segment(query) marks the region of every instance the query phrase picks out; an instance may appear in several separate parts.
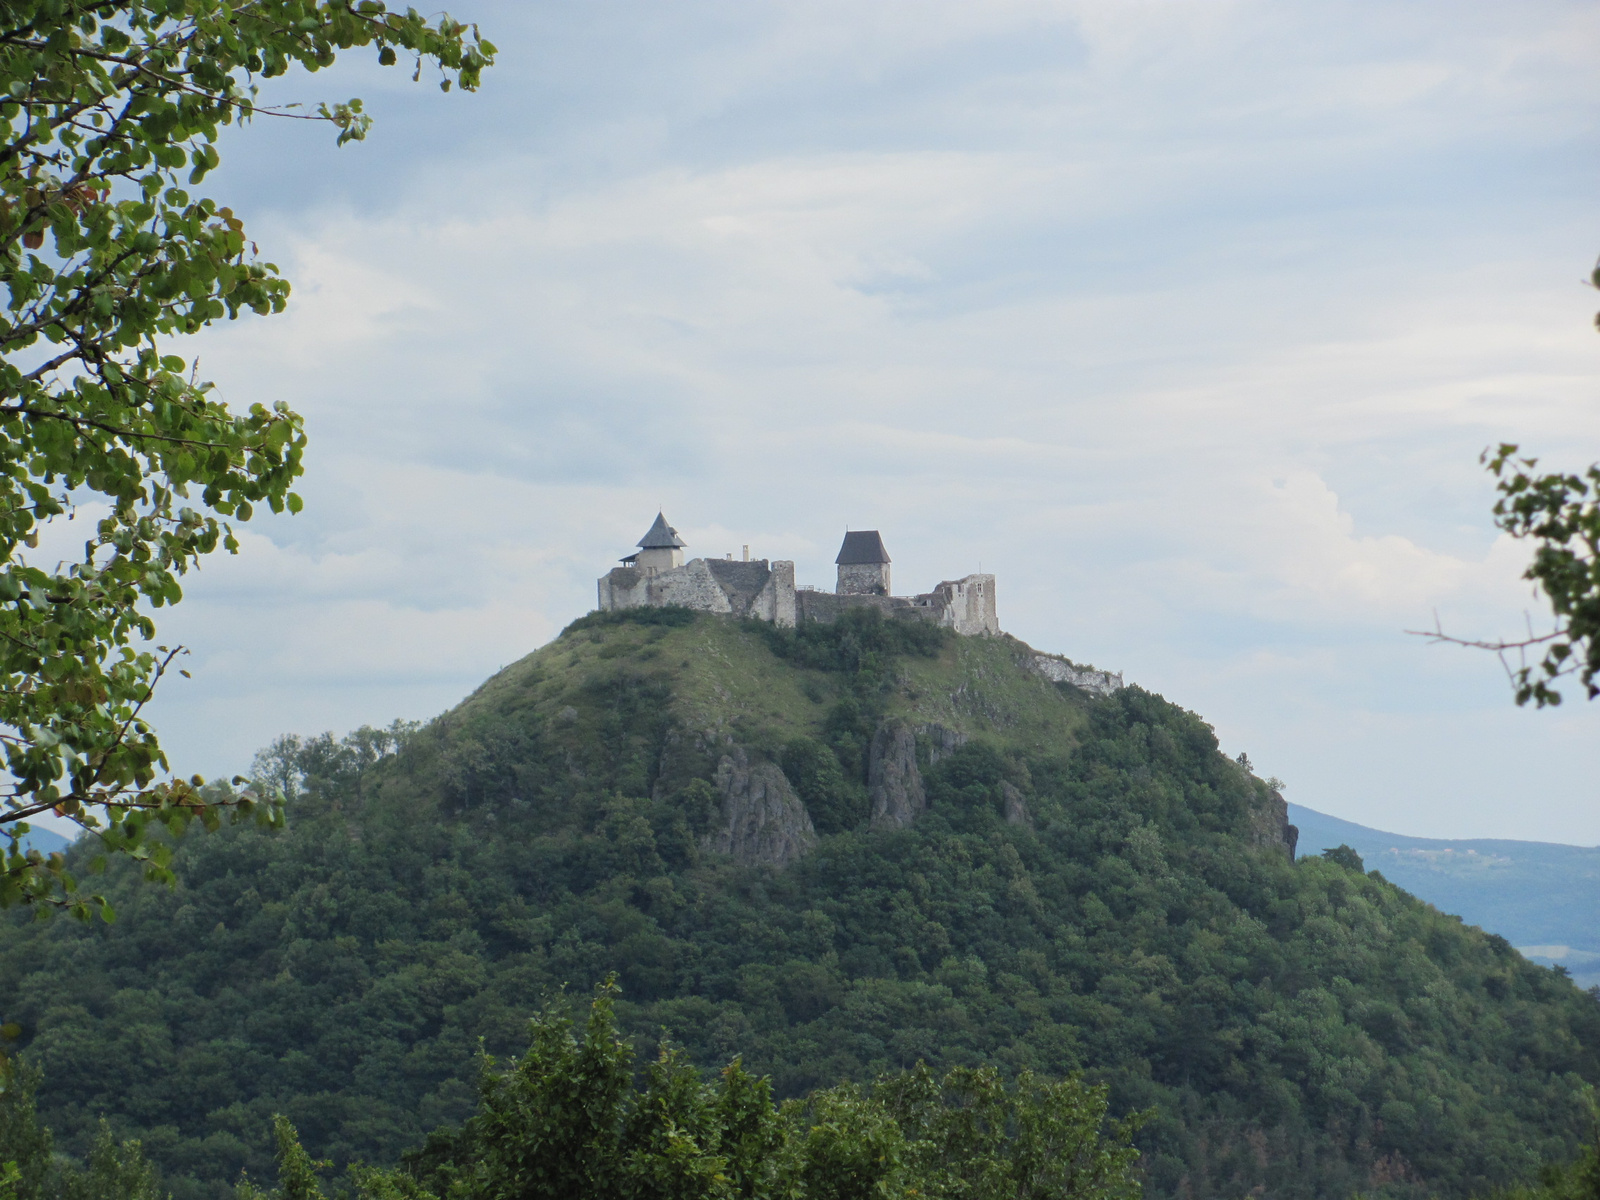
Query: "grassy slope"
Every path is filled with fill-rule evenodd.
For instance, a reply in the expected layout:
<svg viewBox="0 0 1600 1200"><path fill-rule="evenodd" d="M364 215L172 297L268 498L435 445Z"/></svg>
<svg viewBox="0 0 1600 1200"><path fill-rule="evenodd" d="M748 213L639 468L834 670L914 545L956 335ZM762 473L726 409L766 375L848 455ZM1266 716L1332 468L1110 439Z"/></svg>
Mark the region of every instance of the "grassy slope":
<svg viewBox="0 0 1600 1200"><path fill-rule="evenodd" d="M604 739L616 696L625 691L659 705L662 717L687 731L714 731L771 756L794 736L819 737L841 689L837 673L800 667L775 655L759 632L730 620L702 619L681 627L622 624L575 631L494 675L448 717L452 727L470 730L484 722L500 724L515 713L554 730L562 742L580 754ZM887 698L885 714L921 724L934 723L972 738L1019 749L1070 753L1086 720L1086 698L1052 684L1021 667L1034 652L1016 638L950 638L935 658L906 658L894 664L898 685ZM646 780L632 781L634 794L648 790Z"/></svg>

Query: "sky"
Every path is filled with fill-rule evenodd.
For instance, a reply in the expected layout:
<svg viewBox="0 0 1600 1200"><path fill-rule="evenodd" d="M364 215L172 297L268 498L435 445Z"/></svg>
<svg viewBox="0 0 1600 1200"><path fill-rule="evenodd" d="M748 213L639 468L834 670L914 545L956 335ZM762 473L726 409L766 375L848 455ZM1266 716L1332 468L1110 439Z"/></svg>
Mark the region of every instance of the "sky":
<svg viewBox="0 0 1600 1200"><path fill-rule="evenodd" d="M1483 447L1508 439L1566 469L1600 458L1600 295L1582 285L1600 248L1595 212L1600 8L1557 0L1289 4L1242 0L810 2L460 0L500 52L478 93L448 93L358 55L271 88L279 101L364 99L377 121L367 142L341 148L315 123L263 120L228 136L207 193L230 205L296 288L287 314L215 326L186 347L231 404L287 401L308 418L304 514L250 521L239 556L206 562L160 630L189 648L192 679L164 682L152 709L176 770L227 775L276 736L434 717L594 606L596 578L632 549L660 507L698 554L794 559L799 580L827 587L845 528L881 529L902 592L981 569L996 574L1002 627L1036 647L1109 669L1200 714L1300 805L1401 834L1600 843L1600 703L1519 711L1495 656L1406 635L1435 623L1463 637L1514 635L1543 610L1521 575L1527 550L1495 532Z"/></svg>

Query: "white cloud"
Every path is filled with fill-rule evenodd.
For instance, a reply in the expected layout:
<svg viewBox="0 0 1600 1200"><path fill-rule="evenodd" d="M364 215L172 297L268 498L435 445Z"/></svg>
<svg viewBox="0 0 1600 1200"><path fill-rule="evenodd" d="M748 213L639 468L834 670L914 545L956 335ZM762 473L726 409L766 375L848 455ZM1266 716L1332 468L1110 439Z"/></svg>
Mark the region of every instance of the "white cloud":
<svg viewBox="0 0 1600 1200"><path fill-rule="evenodd" d="M181 756L224 770L276 733L429 715L589 607L596 575L631 545L660 504L698 550L796 558L802 579L824 583L844 524L883 528L903 587L919 587L982 564L1001 575L1002 620L1030 641L1117 668L1199 710L1315 807L1412 831L1600 839L1600 806L1576 801L1508 819L1502 797L1518 778L1548 794L1592 796L1594 712L1516 713L1492 661L1404 637L1433 617L1472 634L1514 629L1528 601L1521 547L1494 535L1478 450L1508 435L1572 463L1600 454L1591 294L1573 284L1593 249L1582 144L1595 122L1590 67L1600 16L1578 3L1293 7L1247 2L682 6L664 14L623 0L600 6L482 4L475 15L505 51L483 96L441 100L387 89L373 148L335 158L238 140L230 152L276 154L272 171L239 174L253 229L298 285L289 315L223 328L199 340L205 367L235 403L291 398L313 431L305 517L260 523L237 561L207 568L169 623L196 651L197 683L164 703Z"/></svg>

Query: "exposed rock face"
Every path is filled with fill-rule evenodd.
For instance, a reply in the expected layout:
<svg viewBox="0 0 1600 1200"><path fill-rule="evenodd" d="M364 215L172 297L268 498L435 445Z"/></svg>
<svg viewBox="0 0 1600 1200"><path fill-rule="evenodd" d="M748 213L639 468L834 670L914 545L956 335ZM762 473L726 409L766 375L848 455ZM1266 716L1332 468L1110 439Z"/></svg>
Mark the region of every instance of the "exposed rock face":
<svg viewBox="0 0 1600 1200"><path fill-rule="evenodd" d="M1026 803L1026 799L1022 791L1008 781L1002 781L1001 785L1004 819L1009 824L1032 828L1033 822Z"/></svg>
<svg viewBox="0 0 1600 1200"><path fill-rule="evenodd" d="M1298 828L1288 822L1287 803L1279 791L1271 790L1267 802L1253 814L1251 822L1251 841L1258 845L1280 847L1286 851L1291 861L1294 861L1298 837Z"/></svg>
<svg viewBox="0 0 1600 1200"><path fill-rule="evenodd" d="M779 768L770 762L751 763L743 747L734 747L721 757L713 780L722 800L722 826L707 838L711 848L726 853L745 865L764 864L781 867L795 860L813 847L817 839L808 811Z"/></svg>
<svg viewBox="0 0 1600 1200"><path fill-rule="evenodd" d="M968 736L964 733L951 730L939 724L928 724L917 727L916 733L927 740L929 766L934 766L968 741Z"/></svg>
<svg viewBox="0 0 1600 1200"><path fill-rule="evenodd" d="M1121 672L1113 673L1080 668L1059 656L1036 654L1025 664L1030 670L1053 682L1066 682L1094 695L1109 696L1125 686Z"/></svg>
<svg viewBox="0 0 1600 1200"><path fill-rule="evenodd" d="M887 721L876 731L869 750L868 771L869 798L871 805L871 823L874 828L901 828L909 826L926 805L926 796L916 760L916 735L911 727L899 721Z"/></svg>

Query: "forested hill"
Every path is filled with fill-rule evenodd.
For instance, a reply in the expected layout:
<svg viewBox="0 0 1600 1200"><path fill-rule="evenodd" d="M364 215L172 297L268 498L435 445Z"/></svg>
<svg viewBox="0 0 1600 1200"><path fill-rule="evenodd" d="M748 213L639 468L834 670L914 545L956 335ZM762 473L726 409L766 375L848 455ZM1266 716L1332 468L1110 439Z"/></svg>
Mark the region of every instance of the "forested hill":
<svg viewBox="0 0 1600 1200"><path fill-rule="evenodd" d="M1600 986L1600 848L1502 839L1445 840L1410 837L1376 830L1289 804L1290 816L1299 828L1301 853L1316 853L1322 848L1346 844L1356 850L1366 865L1441 908L1507 938L1528 957L1545 965L1563 965L1581 987Z"/></svg>
<svg viewBox="0 0 1600 1200"><path fill-rule="evenodd" d="M282 742L260 764L292 792L290 829L275 835L241 827L188 838L174 857L181 883L168 892L115 865L102 884L121 916L112 927L10 918L0 928L0 1012L24 1025L23 1052L44 1070L40 1110L66 1148L82 1150L101 1116L145 1143L177 1200L225 1196L241 1170L270 1179L270 1114L287 1113L315 1156L385 1162L471 1110L479 1040L497 1055L522 1049L528 1016L551 991L620 974L623 1019L646 1045L664 1033L709 1067L739 1055L786 1094L924 1061L1085 1073L1110 1084L1116 1109L1159 1108L1141 1135L1149 1195L1207 1197L1469 1196L1574 1151L1584 1127L1579 1086L1600 1079L1600 1002L1491 937L1338 860L1291 861L1281 841L1282 799L1222 754L1202 719L1136 687L1102 699L1039 678L1022 643L865 618L792 632L666 609L585 619L423 730Z"/></svg>

